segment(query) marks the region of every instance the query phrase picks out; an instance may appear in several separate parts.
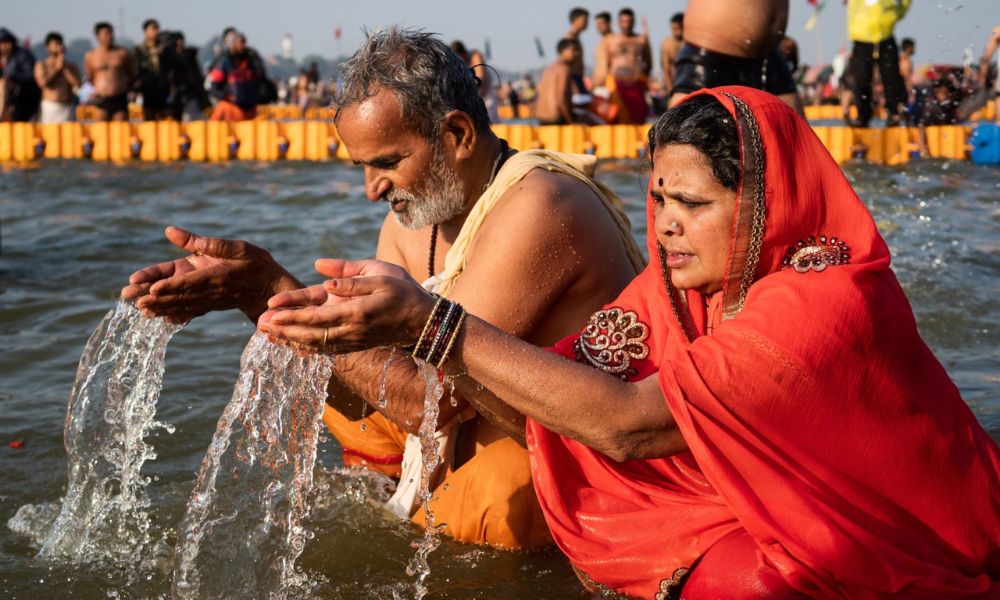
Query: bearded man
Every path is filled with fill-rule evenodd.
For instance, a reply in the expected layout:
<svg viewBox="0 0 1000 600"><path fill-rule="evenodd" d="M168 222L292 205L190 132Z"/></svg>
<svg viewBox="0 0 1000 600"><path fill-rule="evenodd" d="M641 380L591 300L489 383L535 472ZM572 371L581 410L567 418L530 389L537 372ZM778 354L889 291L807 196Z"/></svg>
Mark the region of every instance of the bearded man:
<svg viewBox="0 0 1000 600"><path fill-rule="evenodd" d="M538 345L548 345L583 326L592 312L616 296L643 265L618 198L592 178L595 158L535 150L517 153L494 134L473 73L448 46L429 33L396 28L372 33L344 67L337 119L338 132L353 162L364 170L367 199L387 202L390 209L379 234L375 257L401 266L431 289L452 299L499 328ZM535 496L523 439L514 439L475 412L462 397L463 378L456 379L456 391L441 398L437 435L442 463L432 477L430 507L437 523L445 523L445 532L462 541L505 547L538 547L551 542ZM390 349L378 349L339 356L324 418L343 450L344 463L377 470L399 479L399 486L386 508L421 525L426 517L417 499L422 458L415 435L422 423L425 385L414 359L396 354L382 381ZM200 237L176 228L167 228L167 239L193 255L135 272L121 294L147 313L182 321L213 310L239 308L254 322L266 309L269 296L304 286L264 250L245 242Z"/></svg>

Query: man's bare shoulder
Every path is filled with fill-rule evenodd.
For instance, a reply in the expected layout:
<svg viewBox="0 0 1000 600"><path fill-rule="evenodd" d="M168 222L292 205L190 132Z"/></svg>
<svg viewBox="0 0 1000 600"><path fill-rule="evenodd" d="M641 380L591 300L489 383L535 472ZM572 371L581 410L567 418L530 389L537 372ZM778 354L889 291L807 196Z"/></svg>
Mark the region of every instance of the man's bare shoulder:
<svg viewBox="0 0 1000 600"><path fill-rule="evenodd" d="M614 222L610 214L596 194L588 185L574 177L539 168L531 171L517 184L505 192L483 227L483 233L490 233L484 238L501 239L508 235L521 235L523 231L530 230L534 236L545 235L562 239L595 238L605 237L618 245ZM599 239L597 246L603 245Z"/></svg>

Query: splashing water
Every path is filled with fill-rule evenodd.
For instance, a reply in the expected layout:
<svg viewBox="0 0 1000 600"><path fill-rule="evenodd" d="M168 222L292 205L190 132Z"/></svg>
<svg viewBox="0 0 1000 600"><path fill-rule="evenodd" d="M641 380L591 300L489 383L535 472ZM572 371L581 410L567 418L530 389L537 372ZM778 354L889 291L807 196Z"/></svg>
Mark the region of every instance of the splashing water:
<svg viewBox="0 0 1000 600"><path fill-rule="evenodd" d="M76 378L70 395L64 429L64 441L68 459L68 481L66 494L61 505L25 505L7 522L11 530L30 536L39 548L39 557L74 562L110 562L117 565L129 565L144 557L152 539L147 486L150 480L140 474L143 463L156 457L155 450L143 440L153 429L162 428L172 433L173 427L154 420L165 366L164 359L167 342L181 327L162 320L146 318L128 302L120 300L105 316L87 342L78 366Z"/></svg>
<svg viewBox="0 0 1000 600"><path fill-rule="evenodd" d="M422 454L422 473L420 487L418 494L425 512L426 528L423 536L411 544L416 550L415 555L408 564L406 570L407 575L417 577L414 585L416 600L422 600L428 591L425 583L430 574L428 557L440 544L440 531L445 524L436 525L430 506L432 477L440 461L438 441L435 437L440 407L439 403L445 391L437 369L425 363L419 363L419 370L425 381L425 392L423 418L418 431Z"/></svg>
<svg viewBox="0 0 1000 600"><path fill-rule="evenodd" d="M294 563L312 534L301 525L309 512L308 495L311 488L326 389L334 364L333 358L320 355L301 357L292 349L271 344L263 334L255 334L245 348L241 362L241 371L230 401L220 419L180 525L174 560L173 595L180 598L279 598L308 593L309 579Z"/></svg>

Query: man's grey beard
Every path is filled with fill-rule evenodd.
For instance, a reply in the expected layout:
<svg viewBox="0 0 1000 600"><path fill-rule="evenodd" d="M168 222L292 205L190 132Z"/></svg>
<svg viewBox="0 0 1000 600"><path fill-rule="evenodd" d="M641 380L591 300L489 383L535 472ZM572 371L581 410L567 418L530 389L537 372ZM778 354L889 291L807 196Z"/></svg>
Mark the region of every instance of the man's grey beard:
<svg viewBox="0 0 1000 600"><path fill-rule="evenodd" d="M414 188L413 192L394 187L386 196L388 201L406 200L407 209L402 212L392 211L397 223L408 229L417 230L430 225L444 223L462 214L465 209L465 186L457 171L448 166L443 155L443 148L439 145L434 145L431 169L426 178Z"/></svg>

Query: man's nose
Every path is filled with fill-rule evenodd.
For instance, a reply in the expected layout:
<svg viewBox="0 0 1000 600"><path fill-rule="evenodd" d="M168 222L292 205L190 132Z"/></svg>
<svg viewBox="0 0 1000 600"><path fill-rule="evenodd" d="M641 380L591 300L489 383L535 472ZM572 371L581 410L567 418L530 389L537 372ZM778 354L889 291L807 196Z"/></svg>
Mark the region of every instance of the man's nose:
<svg viewBox="0 0 1000 600"><path fill-rule="evenodd" d="M371 173L366 169L365 177L366 181L366 194L369 200L376 202L382 199L383 197L392 187L391 183L388 179L377 174Z"/></svg>

